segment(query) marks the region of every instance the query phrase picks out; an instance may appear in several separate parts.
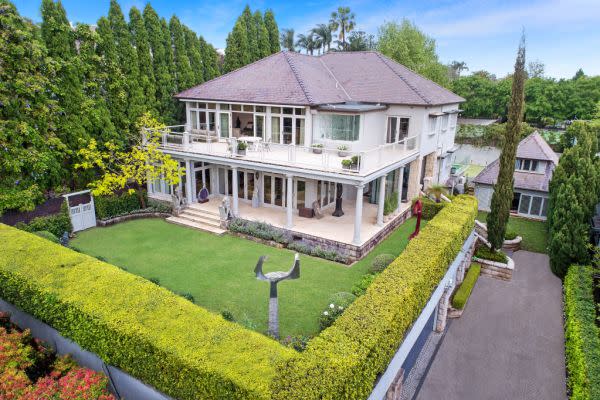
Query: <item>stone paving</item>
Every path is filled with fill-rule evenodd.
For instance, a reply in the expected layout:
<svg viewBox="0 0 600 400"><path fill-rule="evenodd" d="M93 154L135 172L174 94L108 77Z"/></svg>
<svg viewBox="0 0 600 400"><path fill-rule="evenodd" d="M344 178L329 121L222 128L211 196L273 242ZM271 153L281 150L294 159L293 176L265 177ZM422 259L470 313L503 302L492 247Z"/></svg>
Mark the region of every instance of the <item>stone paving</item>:
<svg viewBox="0 0 600 400"><path fill-rule="evenodd" d="M420 400L438 399L453 400L508 399L539 400L566 399L564 353L564 343L561 281L550 272L548 256L542 254L520 251L513 254L515 269L512 280L507 282L484 276L478 280L461 318L452 322L416 397Z"/></svg>

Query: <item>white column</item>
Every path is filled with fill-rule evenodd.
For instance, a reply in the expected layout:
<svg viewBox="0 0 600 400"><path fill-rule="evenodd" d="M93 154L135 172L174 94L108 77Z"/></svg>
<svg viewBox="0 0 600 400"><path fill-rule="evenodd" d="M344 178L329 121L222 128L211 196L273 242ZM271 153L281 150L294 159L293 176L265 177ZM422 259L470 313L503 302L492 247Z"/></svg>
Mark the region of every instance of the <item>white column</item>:
<svg viewBox="0 0 600 400"><path fill-rule="evenodd" d="M398 211L401 207L402 197L403 184L405 168L404 166L399 169L398 185L397 189L398 199L398 205L397 209Z"/></svg>
<svg viewBox="0 0 600 400"><path fill-rule="evenodd" d="M233 167L232 170L232 209L233 215L237 217L239 215L238 212L238 171L236 167Z"/></svg>
<svg viewBox="0 0 600 400"><path fill-rule="evenodd" d="M192 182L193 176L193 161L187 160L185 161L186 169L186 195L187 203L190 204L193 202L193 197L194 199L193 192Z"/></svg>
<svg viewBox="0 0 600 400"><path fill-rule="evenodd" d="M290 230L293 226L293 192L294 194L293 185L293 175L286 175L287 179L286 190L286 198L287 196L286 205L286 227Z"/></svg>
<svg viewBox="0 0 600 400"><path fill-rule="evenodd" d="M361 244L361 232L362 218L363 200L363 196L364 184L360 184L356 186L356 197L355 214L354 233L353 242L356 246Z"/></svg>
<svg viewBox="0 0 600 400"><path fill-rule="evenodd" d="M380 177L379 182L378 208L377 213L377 225L379 226L383 226L384 203L385 201L385 190L386 180L387 174Z"/></svg>

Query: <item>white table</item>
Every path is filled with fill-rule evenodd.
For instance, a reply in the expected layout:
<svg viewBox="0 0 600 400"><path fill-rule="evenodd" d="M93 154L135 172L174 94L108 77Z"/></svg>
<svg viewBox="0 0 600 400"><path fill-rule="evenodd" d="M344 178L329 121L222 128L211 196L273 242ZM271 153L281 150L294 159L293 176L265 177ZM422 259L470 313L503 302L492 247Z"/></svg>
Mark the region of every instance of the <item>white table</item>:
<svg viewBox="0 0 600 400"><path fill-rule="evenodd" d="M258 144L263 141L261 137L247 136L241 136L237 138L238 141L242 141L248 143L248 144L252 144L253 150L257 150Z"/></svg>

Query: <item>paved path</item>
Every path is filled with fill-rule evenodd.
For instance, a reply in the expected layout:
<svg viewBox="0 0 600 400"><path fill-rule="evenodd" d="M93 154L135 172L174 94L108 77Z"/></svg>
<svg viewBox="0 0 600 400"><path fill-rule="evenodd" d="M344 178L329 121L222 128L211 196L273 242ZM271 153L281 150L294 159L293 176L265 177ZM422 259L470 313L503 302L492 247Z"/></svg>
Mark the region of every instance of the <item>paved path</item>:
<svg viewBox="0 0 600 400"><path fill-rule="evenodd" d="M561 281L551 273L547 255L520 251L512 255L516 265L511 283L484 276L479 278L462 317L452 321L418 395L419 400L433 400L536 399L566 399L564 355L564 338L562 322L562 294Z"/></svg>

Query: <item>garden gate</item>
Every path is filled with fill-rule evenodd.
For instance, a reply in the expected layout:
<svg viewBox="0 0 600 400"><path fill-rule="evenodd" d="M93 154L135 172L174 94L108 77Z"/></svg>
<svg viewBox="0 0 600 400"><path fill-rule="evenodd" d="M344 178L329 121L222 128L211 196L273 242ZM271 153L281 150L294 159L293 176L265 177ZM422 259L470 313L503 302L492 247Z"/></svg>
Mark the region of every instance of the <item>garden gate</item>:
<svg viewBox="0 0 600 400"><path fill-rule="evenodd" d="M73 232L84 230L88 228L96 226L96 220L94 202L93 198L89 190L82 191L64 195L69 209L69 213L73 228Z"/></svg>

